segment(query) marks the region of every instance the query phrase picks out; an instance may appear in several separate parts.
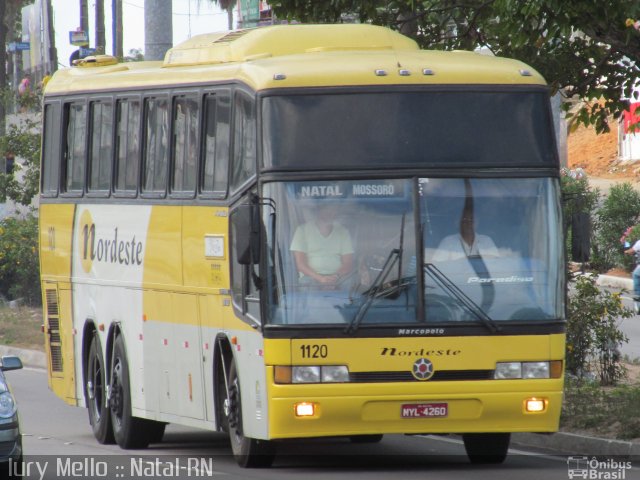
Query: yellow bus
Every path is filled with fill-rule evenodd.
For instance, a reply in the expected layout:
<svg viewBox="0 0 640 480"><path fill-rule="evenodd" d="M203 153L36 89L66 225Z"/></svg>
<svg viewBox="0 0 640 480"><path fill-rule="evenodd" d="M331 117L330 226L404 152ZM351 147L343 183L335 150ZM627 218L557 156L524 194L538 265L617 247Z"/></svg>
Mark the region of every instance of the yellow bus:
<svg viewBox="0 0 640 480"><path fill-rule="evenodd" d="M41 269L50 387L66 403L87 408L94 435L100 443L116 442L123 448L140 448L161 440L167 422L229 433L232 450L241 466L268 466L287 439L345 436L355 442L378 442L384 434L459 433L471 462L503 462L513 432L556 432L561 408L565 333L565 294L558 161L547 88L541 75L518 61L466 52L421 51L414 41L385 28L368 25L286 25L197 36L169 50L163 62L119 63L109 56L90 57L54 75L45 90L40 209Z"/></svg>

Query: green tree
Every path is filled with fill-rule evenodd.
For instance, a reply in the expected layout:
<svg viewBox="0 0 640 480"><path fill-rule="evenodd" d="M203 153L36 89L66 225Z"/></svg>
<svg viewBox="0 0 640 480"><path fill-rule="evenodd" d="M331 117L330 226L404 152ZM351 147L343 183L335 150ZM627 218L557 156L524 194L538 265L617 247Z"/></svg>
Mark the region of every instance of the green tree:
<svg viewBox="0 0 640 480"><path fill-rule="evenodd" d="M595 243L593 247L592 264L602 272L614 266L621 266L625 265L623 246L620 241L627 228L636 224L640 218L640 193L635 190L631 184L625 183L614 185L598 210L595 216Z"/></svg>
<svg viewBox="0 0 640 480"><path fill-rule="evenodd" d="M566 97L583 99L587 102L573 115L576 123L591 124L600 132L609 130L608 119L612 116L617 119L628 106L628 101L622 99L623 94L629 99L632 94L632 79L640 78L640 69L636 63L640 58L640 32L632 21L640 20L640 3L626 0L611 0L606 2L578 0L530 0L526 1L500 0L363 0L359 1L349 0L318 1L314 0L271 0L270 4L278 17L306 22L327 23L340 22L346 15L355 16L359 21L388 26L414 38L422 48L437 49L464 49L487 48L498 55L516 58L528 63L542 73L555 91L561 91Z"/></svg>
<svg viewBox="0 0 640 480"><path fill-rule="evenodd" d="M567 335L566 370L573 375L580 379L587 377L589 373L595 373L602 385L614 385L625 376L626 372L622 364L619 348L629 340L618 327L618 318L631 318L632 312L622 305L620 294L601 290L597 287L595 278L591 277L581 276L577 280L570 296L567 308Z"/></svg>
<svg viewBox="0 0 640 480"><path fill-rule="evenodd" d="M5 136L0 137L0 152L10 152L16 157L22 159L21 172L13 174L0 173L0 201L4 201L8 198L19 204L26 206L31 205L33 199L39 192L39 179L41 130L41 124L26 120L23 124L10 126Z"/></svg>

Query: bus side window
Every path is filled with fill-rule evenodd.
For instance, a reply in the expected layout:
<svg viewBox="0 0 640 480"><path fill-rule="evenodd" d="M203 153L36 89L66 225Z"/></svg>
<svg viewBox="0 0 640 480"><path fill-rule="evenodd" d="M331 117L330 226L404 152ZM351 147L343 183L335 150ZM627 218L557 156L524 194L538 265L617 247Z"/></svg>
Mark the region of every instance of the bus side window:
<svg viewBox="0 0 640 480"><path fill-rule="evenodd" d="M137 178L140 143L141 108L139 100L119 100L117 104L116 151L116 157L115 192L121 192L135 193L137 188Z"/></svg>
<svg viewBox="0 0 640 480"><path fill-rule="evenodd" d="M252 98L241 92L237 92L235 98L234 106L235 110L234 123L234 151L231 181L232 191L236 191L240 187L256 173L256 135L255 106Z"/></svg>
<svg viewBox="0 0 640 480"><path fill-rule="evenodd" d="M66 128L64 157L65 177L64 191L70 193L82 193L84 186L86 148L87 114L87 109L86 104L82 103L66 105Z"/></svg>
<svg viewBox="0 0 640 480"><path fill-rule="evenodd" d="M44 131L43 138L42 167L41 190L44 196L55 196L58 191L59 159L60 159L59 139L60 133L60 109L59 104L46 104L44 110Z"/></svg>
<svg viewBox="0 0 640 480"><path fill-rule="evenodd" d="M89 170L90 168L88 192L108 192L110 188L111 168L111 164L113 153L113 104L110 102L91 102L91 140Z"/></svg>
<svg viewBox="0 0 640 480"><path fill-rule="evenodd" d="M145 114L146 130L145 146L143 158L142 181L142 193L149 193L164 194L166 191L166 182L169 154L169 109L167 99L161 98L148 98L145 103Z"/></svg>
<svg viewBox="0 0 640 480"><path fill-rule="evenodd" d="M172 192L192 193L195 191L199 125L199 105L195 97L178 97L174 100L173 111L173 161Z"/></svg>
<svg viewBox="0 0 640 480"><path fill-rule="evenodd" d="M207 96L205 100L204 156L201 189L203 193L222 198L226 196L228 179L230 124L230 96L228 91L222 91L213 95Z"/></svg>

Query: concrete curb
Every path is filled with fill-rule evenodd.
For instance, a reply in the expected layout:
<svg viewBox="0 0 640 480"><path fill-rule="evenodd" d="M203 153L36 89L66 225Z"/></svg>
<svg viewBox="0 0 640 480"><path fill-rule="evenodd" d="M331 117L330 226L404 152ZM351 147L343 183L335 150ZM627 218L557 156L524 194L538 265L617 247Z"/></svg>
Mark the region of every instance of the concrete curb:
<svg viewBox="0 0 640 480"><path fill-rule="evenodd" d="M554 453L565 454L594 455L603 456L630 457L636 457L640 455L640 443L628 441L601 438L564 432L549 434L523 433L516 433L512 434L512 444L529 447L533 447L552 450Z"/></svg>
<svg viewBox="0 0 640 480"><path fill-rule="evenodd" d="M633 280L630 278L619 277L610 275L598 275L596 283L597 285L602 286L624 289L633 294Z"/></svg>
<svg viewBox="0 0 640 480"><path fill-rule="evenodd" d="M21 360L24 366L35 368L47 369L46 354L39 351L23 349L0 345L0 356L18 356Z"/></svg>

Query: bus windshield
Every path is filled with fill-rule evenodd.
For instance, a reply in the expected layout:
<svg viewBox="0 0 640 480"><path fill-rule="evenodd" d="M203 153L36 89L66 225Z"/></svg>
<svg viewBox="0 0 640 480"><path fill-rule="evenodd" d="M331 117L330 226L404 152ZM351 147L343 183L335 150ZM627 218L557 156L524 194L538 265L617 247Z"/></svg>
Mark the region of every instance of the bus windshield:
<svg viewBox="0 0 640 480"><path fill-rule="evenodd" d="M562 318L563 307L561 238L558 228L560 216L557 181L546 178L524 179L479 179L421 178L417 179L277 182L264 184L264 197L270 200L263 209L269 251L266 276L268 324L277 325L341 325L347 331L370 326L395 326L422 323L444 325L482 323L490 326L513 321L537 322Z"/></svg>

